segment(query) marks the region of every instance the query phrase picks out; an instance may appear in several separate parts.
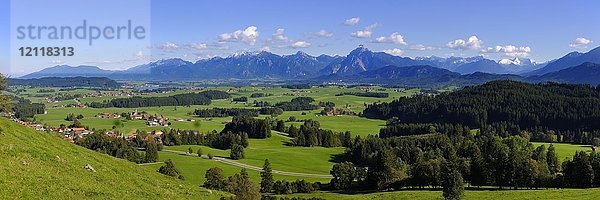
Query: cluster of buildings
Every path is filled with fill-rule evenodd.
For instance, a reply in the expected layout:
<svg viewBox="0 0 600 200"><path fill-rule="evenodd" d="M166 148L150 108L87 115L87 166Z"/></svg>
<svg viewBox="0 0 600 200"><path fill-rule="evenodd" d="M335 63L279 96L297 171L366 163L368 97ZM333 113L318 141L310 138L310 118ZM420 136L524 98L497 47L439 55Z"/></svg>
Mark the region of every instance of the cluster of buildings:
<svg viewBox="0 0 600 200"><path fill-rule="evenodd" d="M165 117L161 115L151 115L145 112L138 112L137 110L129 114L127 118L130 120L146 120L146 125L152 127L157 126L161 126L166 127L170 125L168 122L168 118Z"/></svg>
<svg viewBox="0 0 600 200"><path fill-rule="evenodd" d="M159 130L156 130L152 131L148 131L146 132L147 136L153 139L158 143L162 144L162 140L161 137L164 133L163 131ZM135 134L131 134L125 137L125 140L129 141L137 137L138 135L138 133L133 133Z"/></svg>
<svg viewBox="0 0 600 200"><path fill-rule="evenodd" d="M46 129L43 125L39 124L26 122L14 117L13 116L12 120L25 126L29 128L34 129L40 131L45 131Z"/></svg>

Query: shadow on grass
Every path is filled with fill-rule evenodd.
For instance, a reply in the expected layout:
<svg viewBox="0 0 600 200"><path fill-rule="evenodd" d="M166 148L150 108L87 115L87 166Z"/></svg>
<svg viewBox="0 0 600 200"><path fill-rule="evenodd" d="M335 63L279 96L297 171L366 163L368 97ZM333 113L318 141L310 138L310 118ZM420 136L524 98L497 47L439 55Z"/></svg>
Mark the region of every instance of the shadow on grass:
<svg viewBox="0 0 600 200"><path fill-rule="evenodd" d="M339 153L341 154L335 154L331 155L329 160L328 161L330 162L339 163L349 160L348 157L348 155L344 153Z"/></svg>
<svg viewBox="0 0 600 200"><path fill-rule="evenodd" d="M429 187L426 187L422 188L406 188L395 190L382 191L373 189L365 190L358 190L354 189L346 190L330 190L329 192L333 193L349 195L357 195L361 194L380 193L390 192L407 191L440 191L440 193L443 189L442 187L434 188ZM551 188L540 188L536 189L520 188L519 189L505 188L501 189L497 187L488 186L482 187L474 187L470 186L468 187L464 187L465 191L505 191L526 190L535 191L539 190L550 189Z"/></svg>

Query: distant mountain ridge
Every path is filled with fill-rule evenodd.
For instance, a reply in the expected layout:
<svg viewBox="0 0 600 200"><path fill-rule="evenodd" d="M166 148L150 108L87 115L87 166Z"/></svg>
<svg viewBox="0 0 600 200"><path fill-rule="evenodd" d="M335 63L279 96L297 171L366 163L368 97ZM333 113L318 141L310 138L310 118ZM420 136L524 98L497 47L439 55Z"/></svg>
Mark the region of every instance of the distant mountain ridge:
<svg viewBox="0 0 600 200"><path fill-rule="evenodd" d="M504 59L497 61L491 60L481 56L473 57L418 57L414 59L407 57L394 56L383 52L374 52L361 45L345 56L330 56L326 55L312 56L302 51L289 55L279 55L264 51L237 53L227 57L216 57L190 62L177 58L161 60L133 67L120 71L104 70L94 66L80 66L74 67L62 65L47 68L27 75L21 78L60 77L106 77L118 80L192 81L201 80L222 79L251 80L255 79L266 80L339 80L351 80L358 81L356 77L361 77L365 80L380 82L384 80L386 76L377 76L385 71L394 75L387 78L387 82L400 83L407 83L420 76L428 79L445 77L450 80L465 79L470 78L470 82L477 82L473 78L490 79L502 78L519 79L514 74L521 74L539 77L541 72L549 71L553 72L575 66L570 64L589 62L600 63L600 47L585 53L571 53L559 59L546 63L537 63L525 58ZM411 68L401 68L410 66L420 66ZM535 78L530 78L526 80L535 80ZM424 66L429 67L426 71Z"/></svg>
<svg viewBox="0 0 600 200"><path fill-rule="evenodd" d="M115 71L101 69L96 66L89 66L83 65L72 67L74 66L62 65L57 65L57 66L46 68L40 71L36 72L20 77L24 79L39 78L48 77L74 77L78 76L87 77L104 77L109 75L115 72Z"/></svg>
<svg viewBox="0 0 600 200"><path fill-rule="evenodd" d="M554 61L549 63L544 67L526 74L527 75L542 75L547 73L554 72L571 67L580 65L587 62L596 63L600 63L600 47L596 47L598 48L593 49L588 52L584 53L576 52L572 52Z"/></svg>

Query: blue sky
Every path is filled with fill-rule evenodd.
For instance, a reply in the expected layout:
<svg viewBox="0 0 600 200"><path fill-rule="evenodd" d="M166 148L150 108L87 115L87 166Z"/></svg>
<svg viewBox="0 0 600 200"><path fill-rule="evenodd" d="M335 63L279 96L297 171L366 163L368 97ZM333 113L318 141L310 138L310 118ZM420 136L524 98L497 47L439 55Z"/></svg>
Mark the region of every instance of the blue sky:
<svg viewBox="0 0 600 200"><path fill-rule="evenodd" d="M59 60L38 59L34 61L19 59L14 48L9 49L9 40L15 40L8 22L21 20L11 19L9 0L2 0L0 14L0 39L0 65L3 73L18 75L58 64L78 65L83 64L96 65L106 69L122 69L158 59L177 57L194 60L216 56L227 56L237 52L266 50L279 54L291 54L301 50L312 55L327 54L345 55L361 43L373 51L385 51L392 54L411 57L424 56L483 56L497 60L504 58L525 57L541 62L560 57L571 51L586 51L598 45L595 41L600 39L599 13L600 2L591 0L573 1L452 1L433 1L429 0L411 1L360 1L356 0L336 1L319 1L315 0L289 1L264 0L258 1L236 1L154 0L141 7L149 10L139 9L130 13L116 15L121 17L131 15L143 24L145 18L149 18L149 38L141 43L126 41L98 41L98 45L88 48L75 41L61 41L55 45L75 44L81 50L95 53L73 58L63 58ZM134 5L121 5L112 12L113 1L92 1L84 6L95 8L78 14L94 14L86 17L106 18L103 24L121 24L122 20L112 15L138 7ZM82 10L81 6L71 5L68 0L53 1L57 20L70 19L75 23L82 19L67 11ZM45 18L35 12L27 20L35 20ZM97 7L107 9L99 12L94 11ZM51 22L39 21L45 25ZM8 61L18 59L18 63Z"/></svg>

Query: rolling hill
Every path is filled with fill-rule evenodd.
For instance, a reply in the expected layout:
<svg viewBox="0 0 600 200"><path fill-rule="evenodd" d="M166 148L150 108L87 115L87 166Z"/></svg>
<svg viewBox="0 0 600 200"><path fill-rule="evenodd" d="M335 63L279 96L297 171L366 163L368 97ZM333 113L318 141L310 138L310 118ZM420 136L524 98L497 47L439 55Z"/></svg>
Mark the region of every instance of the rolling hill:
<svg viewBox="0 0 600 200"><path fill-rule="evenodd" d="M47 133L32 130L4 118L0 118L0 159L2 163L0 167L0 194L1 198L28 199L180 199L217 199L226 194L218 191L209 191L196 185L191 185L183 181L163 175L125 160L119 159L66 142ZM90 165L97 171L94 172L84 169L84 165Z"/></svg>

